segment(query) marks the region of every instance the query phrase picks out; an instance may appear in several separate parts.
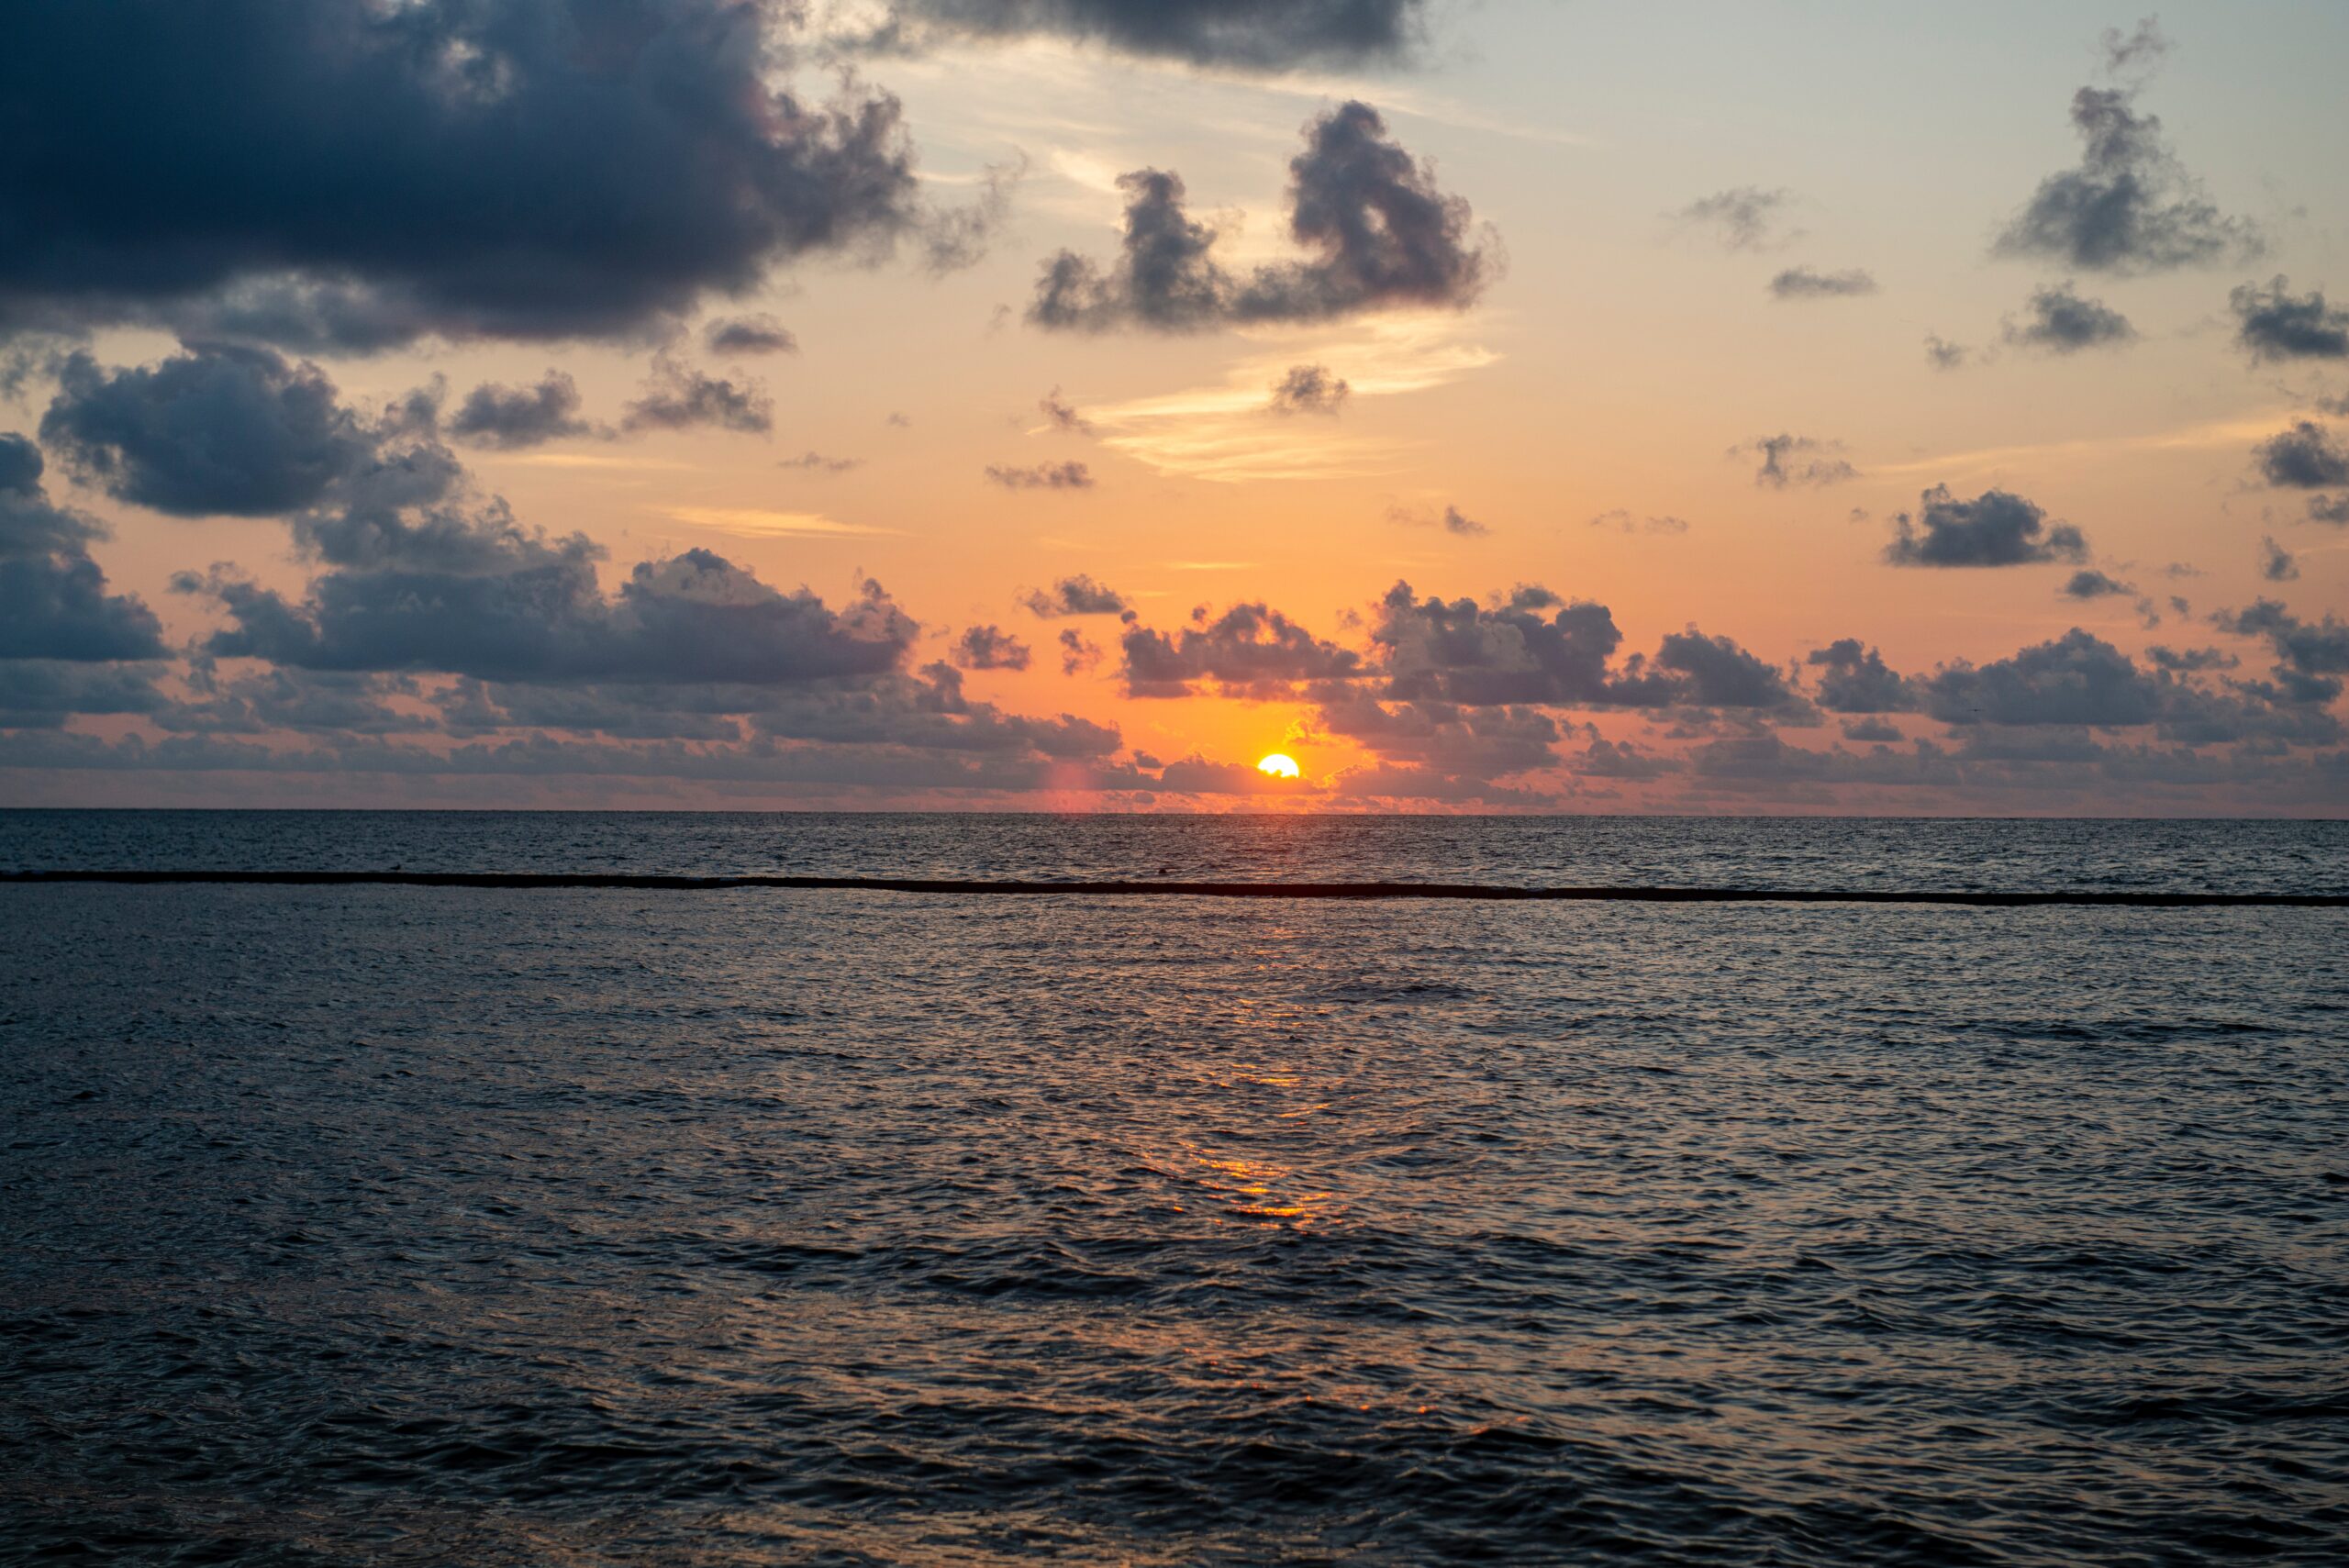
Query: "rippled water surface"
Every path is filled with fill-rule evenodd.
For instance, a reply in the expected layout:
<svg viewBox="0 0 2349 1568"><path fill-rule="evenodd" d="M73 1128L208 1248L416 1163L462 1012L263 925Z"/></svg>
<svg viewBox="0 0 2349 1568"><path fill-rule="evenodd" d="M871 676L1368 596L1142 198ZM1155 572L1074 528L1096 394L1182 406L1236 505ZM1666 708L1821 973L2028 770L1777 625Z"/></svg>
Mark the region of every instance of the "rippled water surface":
<svg viewBox="0 0 2349 1568"><path fill-rule="evenodd" d="M0 886L0 1557L255 1562L2153 1562L2343 1561L2349 1545L2349 912L1380 904L778 893ZM0 816L7 864L184 863L206 841L240 864L427 860L477 869L830 869L1149 874L1178 853L1225 874L1463 875L1475 863L1591 882L1701 862L1675 879L1855 884L1891 860L1986 878L2343 881L2335 826L2127 824L2020 825L1950 824L1720 824L1399 825L1353 829L1068 824L1034 820L907 818L216 819ZM1298 841L1351 844L1358 871L1311 862Z"/></svg>

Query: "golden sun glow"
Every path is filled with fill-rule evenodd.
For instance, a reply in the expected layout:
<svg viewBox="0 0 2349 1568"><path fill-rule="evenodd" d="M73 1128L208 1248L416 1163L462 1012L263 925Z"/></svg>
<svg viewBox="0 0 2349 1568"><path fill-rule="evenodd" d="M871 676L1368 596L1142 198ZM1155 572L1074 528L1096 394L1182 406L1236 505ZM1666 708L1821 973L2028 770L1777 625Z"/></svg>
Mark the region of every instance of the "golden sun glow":
<svg viewBox="0 0 2349 1568"><path fill-rule="evenodd" d="M1296 761L1287 755L1276 752L1263 757L1256 765L1258 771L1270 776L1286 779L1295 779L1300 776L1300 769Z"/></svg>

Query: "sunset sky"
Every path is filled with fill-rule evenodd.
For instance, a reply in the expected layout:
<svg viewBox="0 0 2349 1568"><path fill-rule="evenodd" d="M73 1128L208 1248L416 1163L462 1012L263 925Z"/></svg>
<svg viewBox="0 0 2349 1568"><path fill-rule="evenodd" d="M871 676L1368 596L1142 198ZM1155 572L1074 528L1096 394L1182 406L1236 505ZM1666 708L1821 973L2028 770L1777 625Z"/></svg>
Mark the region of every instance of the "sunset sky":
<svg viewBox="0 0 2349 1568"><path fill-rule="evenodd" d="M2336 814L2349 802L2349 8L2334 3L2166 6L2157 18L2074 3L1606 6L1553 0L925 0L798 7L682 0L464 0L23 7L0 69L0 804Z"/></svg>

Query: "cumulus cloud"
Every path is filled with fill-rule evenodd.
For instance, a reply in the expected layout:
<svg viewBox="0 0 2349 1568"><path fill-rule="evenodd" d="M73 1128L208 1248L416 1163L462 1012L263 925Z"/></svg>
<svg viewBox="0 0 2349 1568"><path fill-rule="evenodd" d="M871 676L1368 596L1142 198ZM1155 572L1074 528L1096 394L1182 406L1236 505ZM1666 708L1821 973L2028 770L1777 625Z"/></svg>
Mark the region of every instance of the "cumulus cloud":
<svg viewBox="0 0 2349 1568"><path fill-rule="evenodd" d="M210 637L205 649L217 657L252 657L308 670L438 672L505 681L734 682L761 686L874 675L897 668L918 628L874 583L838 611L805 589L783 595L729 561L703 549L638 564L615 595L606 595L596 581L591 550L575 546L524 550L492 570L468 572L408 563L331 571L314 580L299 603L223 571L181 576L174 586L217 601L233 624Z"/></svg>
<svg viewBox="0 0 2349 1568"><path fill-rule="evenodd" d="M1098 615L1118 615L1130 619L1134 613L1126 596L1093 579L1089 574L1079 573L1057 580L1051 590L1030 589L1019 601L1039 618Z"/></svg>
<svg viewBox="0 0 2349 1568"><path fill-rule="evenodd" d="M519 388L487 383L473 388L449 422L450 436L460 441L503 450L518 450L592 432L593 427L578 416L582 399L570 374L551 368L536 385Z"/></svg>
<svg viewBox="0 0 2349 1568"><path fill-rule="evenodd" d="M2087 600L2135 595L2136 589L2132 585L2115 579L2100 571L2085 569L2075 573L2065 582L2061 591L2065 595L2075 599Z"/></svg>
<svg viewBox="0 0 2349 1568"><path fill-rule="evenodd" d="M990 464L983 471L989 481L1007 489L1017 490L1081 490L1092 488L1097 484L1085 462L1074 461L1027 466Z"/></svg>
<svg viewBox="0 0 2349 1568"><path fill-rule="evenodd" d="M756 315L712 320L705 328L704 341L707 350L715 354L735 356L798 352L796 335L772 316Z"/></svg>
<svg viewBox="0 0 2349 1568"><path fill-rule="evenodd" d="M2084 150L2076 166L2047 176L1995 241L1993 254L2054 261L2084 271L2121 274L2155 272L2255 255L2264 248L2258 232L2248 221L2226 216L2204 195L2163 139L2159 118L2134 108L2137 87L2083 87L2074 95L2070 114Z"/></svg>
<svg viewBox="0 0 2349 1568"><path fill-rule="evenodd" d="M1147 168L1119 177L1127 200L1124 240L1118 260L1106 266L1065 250L1046 261L1028 313L1030 321L1048 328L1100 331L1130 327L1177 333L1237 323L1320 320L1404 306L1463 308L1475 300L1498 266L1494 241L1475 231L1466 201L1440 191L1431 168L1393 141L1376 110L1352 100L1307 124L1307 149L1291 161L1289 234L1307 259L1266 264L1238 277L1216 261L1217 229L1188 216L1180 176Z"/></svg>
<svg viewBox="0 0 2349 1568"><path fill-rule="evenodd" d="M2307 489L2349 484L2349 450L2330 429L2302 419L2254 449L2254 456L2262 479L2270 486Z"/></svg>
<svg viewBox="0 0 2349 1568"><path fill-rule="evenodd" d="M1061 665L1063 675L1072 676L1096 669L1104 658L1104 651L1074 628L1064 628L1057 636L1061 652Z"/></svg>
<svg viewBox="0 0 2349 1568"><path fill-rule="evenodd" d="M2116 345L2132 340L2138 335L2125 316L2097 300L2080 297L2069 281L2036 290L2029 300L2022 321L2007 320L2002 334L2007 343L2067 354L2089 348Z"/></svg>
<svg viewBox="0 0 2349 1568"><path fill-rule="evenodd" d="M2306 703L2330 703L2341 695L2343 675L2349 675L2349 626L2328 612L2319 623L2301 620L2278 602L2262 598L2243 610L2217 612L2211 621L2223 631L2267 639L2277 661L2276 673L2288 699Z"/></svg>
<svg viewBox="0 0 2349 1568"><path fill-rule="evenodd" d="M1744 186L1730 188L1698 199L1671 216L1682 228L1708 229L1725 250L1755 251L1767 250L1791 237L1778 229L1779 219L1791 196L1786 190Z"/></svg>
<svg viewBox="0 0 2349 1568"><path fill-rule="evenodd" d="M1336 415L1350 395L1352 387L1319 363L1293 366L1273 388L1268 406L1273 412L1284 415L1304 413Z"/></svg>
<svg viewBox="0 0 2349 1568"><path fill-rule="evenodd" d="M2321 289L2298 297L2288 293L2288 280L2279 273L2265 290L2246 283L2230 292L2230 305L2237 319L2237 343L2255 360L2276 361L2301 359L2338 360L2349 357L2349 309L2329 306Z"/></svg>
<svg viewBox="0 0 2349 1568"><path fill-rule="evenodd" d="M1896 515L1896 537L1885 550L1885 559L1893 565L1933 567L1998 567L2054 562L2081 562L2087 558L2087 544L2078 528L2067 523L2047 523L2045 511L2027 499L2005 491L1988 490L1971 500L1958 500L1944 484L1921 493L1919 513Z"/></svg>
<svg viewBox="0 0 2349 1568"><path fill-rule="evenodd" d="M1019 671L1028 669L1031 661L1031 650L1016 637L992 625L972 627L957 640L952 652L953 662L966 669Z"/></svg>
<svg viewBox="0 0 2349 1568"><path fill-rule="evenodd" d="M1920 703L1910 679L1889 669L1877 648L1865 647L1858 639L1846 638L1808 653L1805 665L1819 672L1815 699L1820 707L1840 714L1876 714L1914 710Z"/></svg>
<svg viewBox="0 0 2349 1568"><path fill-rule="evenodd" d="M1217 65L1275 71L1315 63L1358 63L1403 58L1419 39L1423 0L896 0L889 18L865 46L882 49L917 48L941 38L1005 39L1038 36L1063 37L1125 53Z"/></svg>
<svg viewBox="0 0 2349 1568"><path fill-rule="evenodd" d="M85 351L75 351L60 365L58 391L40 423L41 437L79 477L119 499L177 516L272 516L311 505L373 459L382 436L340 402L333 383L315 364L290 362L266 348L194 342L155 366L105 370Z"/></svg>
<svg viewBox="0 0 2349 1568"><path fill-rule="evenodd" d="M137 597L106 594L105 573L87 552L86 545L103 532L96 521L51 503L43 483L44 461L38 448L19 435L0 432L0 661L36 660L68 662L140 660L161 656L161 628L152 612ZM16 698L0 698L0 706L29 710L33 706L21 687ZM61 676L50 684L57 690L83 682L81 676Z"/></svg>
<svg viewBox="0 0 2349 1568"><path fill-rule="evenodd" d="M2261 543L2260 574L2265 581L2280 583L2297 580L2300 574L2296 558L2271 537L2263 537Z"/></svg>
<svg viewBox="0 0 2349 1568"><path fill-rule="evenodd" d="M1954 724L2130 726L2152 723L2162 710L2162 686L2115 647L2076 628L2058 639L2023 650L2011 657L1977 667L1962 662L1947 666L1923 683L1926 710L1932 717Z"/></svg>
<svg viewBox="0 0 2349 1568"><path fill-rule="evenodd" d="M1929 334L1923 341L1928 361L1936 370L1953 371L1963 367L1971 351L1964 345L1944 339L1938 336Z"/></svg>
<svg viewBox="0 0 2349 1568"><path fill-rule="evenodd" d="M1761 459L1753 479L1757 486L1775 488L1831 485L1857 477L1858 470L1839 455L1840 442L1783 433L1775 436L1758 437L1730 451L1731 457L1750 456Z"/></svg>
<svg viewBox="0 0 2349 1568"><path fill-rule="evenodd" d="M702 296L751 287L775 264L820 252L869 253L924 223L896 101L852 90L820 106L770 86L767 72L789 56L768 28L778 9L719 0L507 0L387 6L366 0L322 0L293 6L251 0L194 8L163 0L91 0L19 19L0 59L0 97L22 124L40 128L1 164L0 329L139 321L348 352L371 350L428 336L552 339L641 335L688 312ZM333 179L317 178L321 149L332 150Z"/></svg>
<svg viewBox="0 0 2349 1568"><path fill-rule="evenodd" d="M1300 683L1353 677L1362 670L1362 655L1319 638L1275 609L1260 602L1238 604L1211 618L1204 606L1195 611L1190 624L1171 634L1131 623L1121 637L1123 681L1130 696L1163 698L1193 695L1195 683L1209 682L1228 695L1280 696Z"/></svg>
<svg viewBox="0 0 2349 1568"><path fill-rule="evenodd" d="M767 435L773 431L773 402L758 381L733 382L679 363L663 356L657 358L641 395L625 407L622 428L629 431L713 428L748 434Z"/></svg>
<svg viewBox="0 0 2349 1568"><path fill-rule="evenodd" d="M1807 266L1798 266L1781 271L1769 281L1768 289L1774 297L1784 300L1801 300L1866 295L1879 292L1879 285L1872 274L1861 268L1827 273Z"/></svg>
<svg viewBox="0 0 2349 1568"><path fill-rule="evenodd" d="M2309 520L2338 526L2349 526L2349 494L2338 496L2315 495L2310 497L2307 514Z"/></svg>

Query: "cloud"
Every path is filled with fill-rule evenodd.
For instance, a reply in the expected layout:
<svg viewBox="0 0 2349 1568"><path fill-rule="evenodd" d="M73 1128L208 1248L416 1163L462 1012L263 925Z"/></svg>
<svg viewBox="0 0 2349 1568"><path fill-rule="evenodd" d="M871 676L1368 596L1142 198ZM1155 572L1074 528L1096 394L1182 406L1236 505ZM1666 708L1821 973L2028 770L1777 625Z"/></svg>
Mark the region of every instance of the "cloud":
<svg viewBox="0 0 2349 1568"><path fill-rule="evenodd" d="M2349 308L2331 307L2320 289L2299 297L2288 293L2288 280L2279 273L2264 291L2251 284L2238 285L2230 292L2229 302L2237 318L2237 341L2254 360L2274 361L2299 359L2349 359Z"/></svg>
<svg viewBox="0 0 2349 1568"><path fill-rule="evenodd" d="M796 458L778 460L776 466L780 468L811 472L836 473L851 471L862 465L862 459L828 457L811 450Z"/></svg>
<svg viewBox="0 0 2349 1568"><path fill-rule="evenodd" d="M2261 477L2271 486L2307 489L2349 484L2349 450L2328 429L2305 419L2253 449Z"/></svg>
<svg viewBox="0 0 2349 1568"><path fill-rule="evenodd" d="M233 0L199 9L153 0L92 0L21 21L0 57L0 96L21 124L39 127L1 167L1 329L134 322L344 351L373 350L420 338L642 338L705 296L751 288L776 264L819 253L871 253L925 223L896 101L851 88L824 106L771 88L767 73L790 57L767 26L780 9L717 0L506 0L386 6L365 0Z"/></svg>
<svg viewBox="0 0 2349 1568"><path fill-rule="evenodd" d="M1095 581L1089 574L1080 573L1057 580L1051 591L1030 589L1019 601L1041 619L1072 616L1117 615L1130 618L1134 613L1126 596Z"/></svg>
<svg viewBox="0 0 2349 1568"><path fill-rule="evenodd" d="M2316 495L2310 498L2307 516L2309 520L2338 526L2349 526L2349 494L2339 496Z"/></svg>
<svg viewBox="0 0 2349 1568"><path fill-rule="evenodd" d="M160 624L150 610L137 597L106 594L105 573L85 550L103 532L96 521L50 503L42 481L45 463L38 448L19 435L0 432L0 661L30 660L78 662L151 659L163 655ZM20 698L0 700L0 706L24 707Z"/></svg>
<svg viewBox="0 0 2349 1568"><path fill-rule="evenodd" d="M581 401L575 383L568 373L551 368L537 384L523 389L488 383L474 387L449 421L450 435L460 441L503 450L521 450L557 439L589 434L594 427L577 416Z"/></svg>
<svg viewBox="0 0 2349 1568"><path fill-rule="evenodd" d="M1031 650L1017 638L992 625L971 627L955 644L952 655L955 663L968 669L1020 671L1028 668L1031 661Z"/></svg>
<svg viewBox="0 0 2349 1568"><path fill-rule="evenodd" d="M1964 345L1943 339L1937 335L1928 335L1924 341L1928 361L1938 371L1952 371L1962 368L1971 351Z"/></svg>
<svg viewBox="0 0 2349 1568"><path fill-rule="evenodd" d="M1057 430L1082 435L1091 434L1094 427L1080 412L1063 398L1059 387L1055 386L1039 401L1038 407L1044 415L1050 427Z"/></svg>
<svg viewBox="0 0 2349 1568"><path fill-rule="evenodd" d="M1267 264L1241 278L1228 272L1214 258L1219 231L1186 214L1182 179L1171 172L1145 168L1119 177L1128 203L1120 256L1107 268L1065 250L1046 261L1027 317L1041 328L1097 331L1131 327L1176 333L1239 323L1319 321L1399 306L1464 308L1477 298L1498 267L1495 241L1474 231L1468 204L1438 189L1431 169L1391 140L1377 110L1351 100L1306 125L1307 149L1291 161L1289 233L1308 259Z"/></svg>
<svg viewBox="0 0 2349 1568"><path fill-rule="evenodd" d="M1354 63L1398 60L1409 53L1420 36L1420 0L896 0L884 31L867 46L916 48L937 38L1006 39L1040 36L1062 37L1134 55L1172 59L1199 64L1278 71L1313 63Z"/></svg>
<svg viewBox="0 0 2349 1568"><path fill-rule="evenodd" d="M2136 88L2082 87L2074 95L2070 117L2084 146L2078 165L2048 176L1993 244L1995 255L2050 260L2084 271L2121 274L2156 272L2259 254L2264 245L2256 228L2246 220L2227 217L2207 199L2162 139L2160 120L2133 109Z"/></svg>
<svg viewBox="0 0 2349 1568"><path fill-rule="evenodd" d="M2077 528L2066 523L2046 524L2043 509L2018 495L1993 488L1966 502L1956 499L1945 484L1922 492L1917 518L1905 512L1896 516L1896 538L1885 551L1886 562L1898 566L1950 567L1998 567L2053 562L2080 562L2087 558L2087 543Z"/></svg>
<svg viewBox="0 0 2349 1568"><path fill-rule="evenodd" d="M2265 581L2280 583L2297 580L2301 575L2296 558L2269 537L2261 539L2260 575Z"/></svg>
<svg viewBox="0 0 2349 1568"><path fill-rule="evenodd" d="M2056 639L1977 668L1960 661L1922 682L1926 709L1932 717L1952 724L2132 726L2154 722L2163 708L2162 686L2115 647L2076 628Z"/></svg>
<svg viewBox="0 0 2349 1568"><path fill-rule="evenodd" d="M712 320L704 330L704 341L708 351L715 354L737 356L798 352L796 335L772 316L757 315Z"/></svg>
<svg viewBox="0 0 2349 1568"><path fill-rule="evenodd" d="M1435 527L1457 537L1476 537L1487 534L1489 530L1485 524L1465 515L1454 505L1447 504L1441 513L1422 512L1401 506L1391 507L1388 515L1391 521L1412 526Z"/></svg>
<svg viewBox="0 0 2349 1568"><path fill-rule="evenodd" d="M1335 416L1345 402L1352 390L1349 384L1319 363L1293 366L1273 388L1268 406L1275 413L1287 415L1308 413Z"/></svg>
<svg viewBox="0 0 2349 1568"><path fill-rule="evenodd" d="M2073 574L2065 583L2061 591L2065 595L2075 599L2087 600L2113 596L2133 595L2137 590L2132 585L2119 581L2099 571L2084 569Z"/></svg>
<svg viewBox="0 0 2349 1568"><path fill-rule="evenodd" d="M1767 287L1774 297L1784 300L1796 300L1868 295L1881 291L1876 278L1863 268L1825 273L1806 265L1783 270L1772 278Z"/></svg>
<svg viewBox="0 0 2349 1568"><path fill-rule="evenodd" d="M1751 251L1766 250L1792 237L1776 229L1782 209L1789 203L1788 191L1745 186L1730 188L1698 199L1670 216L1684 228L1709 229L1726 251Z"/></svg>
<svg viewBox="0 0 2349 1568"><path fill-rule="evenodd" d="M1626 534L1641 532L1663 535L1685 534L1690 526L1687 520L1673 515L1651 515L1636 517L1626 509L1615 508L1588 518L1586 526L1596 528L1609 529Z"/></svg>
<svg viewBox="0 0 2349 1568"><path fill-rule="evenodd" d="M1880 717L1873 716L1842 722L1840 732L1848 740L1870 743L1898 744L1906 739L1904 732L1898 727Z"/></svg>
<svg viewBox="0 0 2349 1568"><path fill-rule="evenodd" d="M315 364L289 362L268 349L199 342L152 366L104 371L86 352L75 351L59 368L59 390L41 420L40 436L79 477L117 498L176 516L267 516L312 505L373 459L382 436L340 402L335 386Z"/></svg>
<svg viewBox="0 0 2349 1568"><path fill-rule="evenodd" d="M1104 656L1102 649L1085 638L1074 628L1064 628L1057 636L1061 652L1061 665L1063 675L1074 676L1097 667Z"/></svg>
<svg viewBox="0 0 2349 1568"><path fill-rule="evenodd" d="M2105 70L2113 76L2127 76L2152 71L2174 46L2162 31L2156 16L2141 18L2130 33L2123 35L2118 28L2107 28L2100 36L2100 44L2105 55Z"/></svg>
<svg viewBox="0 0 2349 1568"><path fill-rule="evenodd" d="M1911 711L1920 705L1911 680L1889 669L1876 648L1865 648L1859 639L1847 637L1807 654L1805 664L1820 672L1815 701L1828 711L1843 714L1874 714Z"/></svg>
<svg viewBox="0 0 2349 1568"><path fill-rule="evenodd" d="M715 377L662 356L657 358L641 396L626 406L621 427L629 431L710 427L748 434L770 435L773 428L773 404L763 384L751 380L738 385L730 379Z"/></svg>
<svg viewBox="0 0 2349 1568"><path fill-rule="evenodd" d="M2132 341L2138 334L2125 317L2099 301L2079 297L2069 282L2040 288L2030 297L2024 320L2019 324L2010 319L2004 325L2003 337L2007 343L2062 353Z"/></svg>
<svg viewBox="0 0 2349 1568"><path fill-rule="evenodd" d="M1211 619L1204 606L1193 613L1192 623L1171 635L1133 623L1119 639L1124 655L1121 673L1130 696L1164 698L1192 695L1194 683L1211 682L1224 695L1265 697L1286 695L1299 683L1350 678L1362 671L1362 655L1316 637L1278 611L1260 602L1237 604Z"/></svg>
<svg viewBox="0 0 2349 1568"><path fill-rule="evenodd" d="M1760 437L1730 450L1730 456L1755 456L1761 460L1754 480L1757 486L1784 489L1788 486L1827 486L1857 477L1858 472L1849 462L1834 454L1842 449L1838 442L1783 433L1776 436Z"/></svg>
<svg viewBox="0 0 2349 1568"><path fill-rule="evenodd" d="M2278 602L2261 598L2243 610L2217 612L2211 622L2221 629L2240 636L2266 638L2277 658L2276 673L2284 683L2284 694L2291 700L2312 704L2330 703L2341 695L2343 675L2349 675L2349 627L2328 612L2321 622L2301 621Z"/></svg>
<svg viewBox="0 0 2349 1568"><path fill-rule="evenodd" d="M919 628L872 582L847 608L835 611L806 589L782 595L721 556L701 549L637 565L614 596L598 586L589 549L574 545L518 549L493 569L469 572L405 563L328 572L311 582L306 600L296 604L224 571L181 574L174 586L216 599L232 622L204 645L217 658L252 657L306 670L438 672L502 681L731 682L764 685L874 676L897 668Z"/></svg>
<svg viewBox="0 0 2349 1568"><path fill-rule="evenodd" d="M985 469L985 477L994 484L1011 490L1081 490L1093 488L1096 483L1085 462L1066 460L1057 463L1042 463L1025 467L992 464Z"/></svg>

